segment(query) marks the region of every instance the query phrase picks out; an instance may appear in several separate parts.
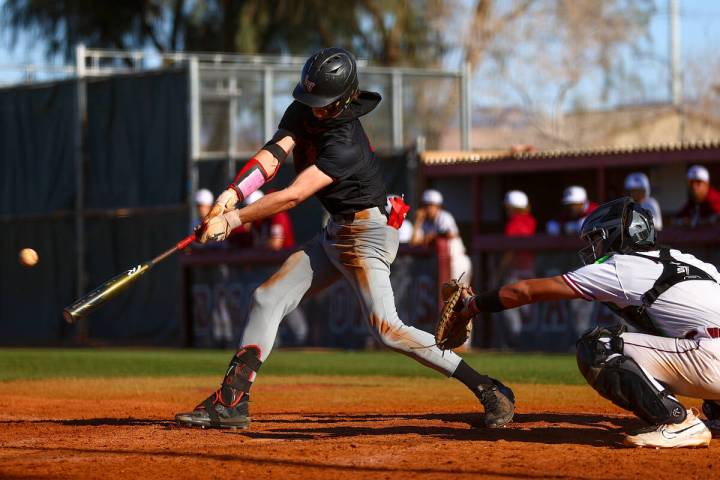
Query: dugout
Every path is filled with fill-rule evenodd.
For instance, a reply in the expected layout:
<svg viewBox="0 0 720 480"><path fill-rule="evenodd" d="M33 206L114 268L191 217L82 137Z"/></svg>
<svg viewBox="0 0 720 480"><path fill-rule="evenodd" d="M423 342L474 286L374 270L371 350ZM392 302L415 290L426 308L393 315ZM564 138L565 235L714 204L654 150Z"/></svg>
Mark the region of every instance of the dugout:
<svg viewBox="0 0 720 480"><path fill-rule="evenodd" d="M446 195L446 206L456 217L467 246L471 250L475 268L474 287L481 290L522 278L555 275L582 266L576 252L582 245L577 237L557 237L544 234L545 223L560 213L562 191L567 186L580 185L586 188L590 200L602 202L622 195L625 175L635 171L647 173L652 186L652 195L660 202L666 227L659 236L659 241L689 252L716 265L720 265L717 247L720 242L720 224L694 229L674 229L668 221L686 201L686 170L692 164L703 164L710 170L711 184L720 185L720 141L703 142L616 148L524 152L497 151L493 152L453 152L431 151L419 153L421 186L437 188ZM534 305L487 317L476 325L476 342L479 346L525 350L570 351L578 335L591 325L616 322L615 316L600 305L577 300L570 302L552 302ZM528 194L533 214L538 221L538 234L532 237L508 238L502 234L504 219L503 199L505 191L518 188ZM512 268L513 261L519 255L531 260L531 268Z"/></svg>
<svg viewBox="0 0 720 480"><path fill-rule="evenodd" d="M464 226L467 235L473 235L502 232L503 219L502 202L505 191L519 188L528 194L533 212L541 226L557 214L563 189L570 185L581 185L586 189L591 200L601 202L622 195L625 175L634 171L642 171L648 175L652 188L652 195L660 202L665 217L671 217L686 201L685 173L688 166L698 163L707 166L711 175L711 182L720 185L720 141L713 142L685 143L633 147L521 152L501 151L428 151L419 153L421 185L433 187L448 193L448 206ZM466 192L471 192L470 203Z"/></svg>

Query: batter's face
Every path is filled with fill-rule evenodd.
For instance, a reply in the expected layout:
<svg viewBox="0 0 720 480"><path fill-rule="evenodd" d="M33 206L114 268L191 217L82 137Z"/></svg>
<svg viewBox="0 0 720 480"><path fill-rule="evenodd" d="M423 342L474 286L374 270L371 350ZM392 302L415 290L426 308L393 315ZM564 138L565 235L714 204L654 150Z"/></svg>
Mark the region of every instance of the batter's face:
<svg viewBox="0 0 720 480"><path fill-rule="evenodd" d="M319 108L312 108L313 115L319 120L323 120L337 117L342 112L343 108L342 102L343 101L339 100L327 106Z"/></svg>
<svg viewBox="0 0 720 480"><path fill-rule="evenodd" d="M690 180L688 183L689 192L691 197L695 203L702 203L706 198L708 194L709 190L709 183L699 180Z"/></svg>

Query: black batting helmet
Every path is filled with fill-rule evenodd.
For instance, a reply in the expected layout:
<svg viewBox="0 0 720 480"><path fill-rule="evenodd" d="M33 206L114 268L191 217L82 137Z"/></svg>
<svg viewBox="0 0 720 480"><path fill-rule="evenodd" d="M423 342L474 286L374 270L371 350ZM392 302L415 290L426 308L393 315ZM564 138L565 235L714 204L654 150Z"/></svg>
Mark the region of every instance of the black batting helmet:
<svg viewBox="0 0 720 480"><path fill-rule="evenodd" d="M639 251L651 249L656 243L656 232L651 213L635 202L629 197L623 197L601 205L586 218L581 229L580 238L589 244L578 253L585 264L591 263L603 256L614 252L621 253L625 251Z"/></svg>
<svg viewBox="0 0 720 480"><path fill-rule="evenodd" d="M351 53L341 48L331 47L320 50L312 55L306 62L303 68L300 79L293 92L293 97L298 101L312 108L322 108L337 103L339 107L343 107L353 99L358 91L357 65L355 59Z"/></svg>

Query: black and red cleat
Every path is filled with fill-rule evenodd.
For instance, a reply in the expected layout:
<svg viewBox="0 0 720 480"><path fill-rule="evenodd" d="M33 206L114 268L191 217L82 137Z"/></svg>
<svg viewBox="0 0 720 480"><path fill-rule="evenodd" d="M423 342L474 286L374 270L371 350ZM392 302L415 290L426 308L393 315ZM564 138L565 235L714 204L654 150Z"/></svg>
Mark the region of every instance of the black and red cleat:
<svg viewBox="0 0 720 480"><path fill-rule="evenodd" d="M199 405L191 412L176 414L175 419L177 423L187 426L196 426L206 428L220 428L243 429L248 428L250 424L249 405L249 395L243 395L236 404L229 406L222 403L220 389Z"/></svg>
<svg viewBox="0 0 720 480"><path fill-rule="evenodd" d="M261 365L259 348L252 346L243 348L234 355L230 363L220 388L212 394L190 412L176 414L175 418L177 423L187 426L197 426L207 428L248 428L250 423L249 406L249 391L255 376Z"/></svg>

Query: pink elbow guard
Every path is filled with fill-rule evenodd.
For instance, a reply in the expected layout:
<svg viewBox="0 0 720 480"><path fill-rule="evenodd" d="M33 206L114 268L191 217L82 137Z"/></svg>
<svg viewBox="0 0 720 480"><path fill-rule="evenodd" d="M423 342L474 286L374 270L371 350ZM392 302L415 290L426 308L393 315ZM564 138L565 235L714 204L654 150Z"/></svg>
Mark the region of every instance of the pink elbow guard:
<svg viewBox="0 0 720 480"><path fill-rule="evenodd" d="M274 177L277 170L270 175L268 174L256 158L251 158L245 165L230 185L236 192L240 201L242 201L253 192L257 190L263 185Z"/></svg>

